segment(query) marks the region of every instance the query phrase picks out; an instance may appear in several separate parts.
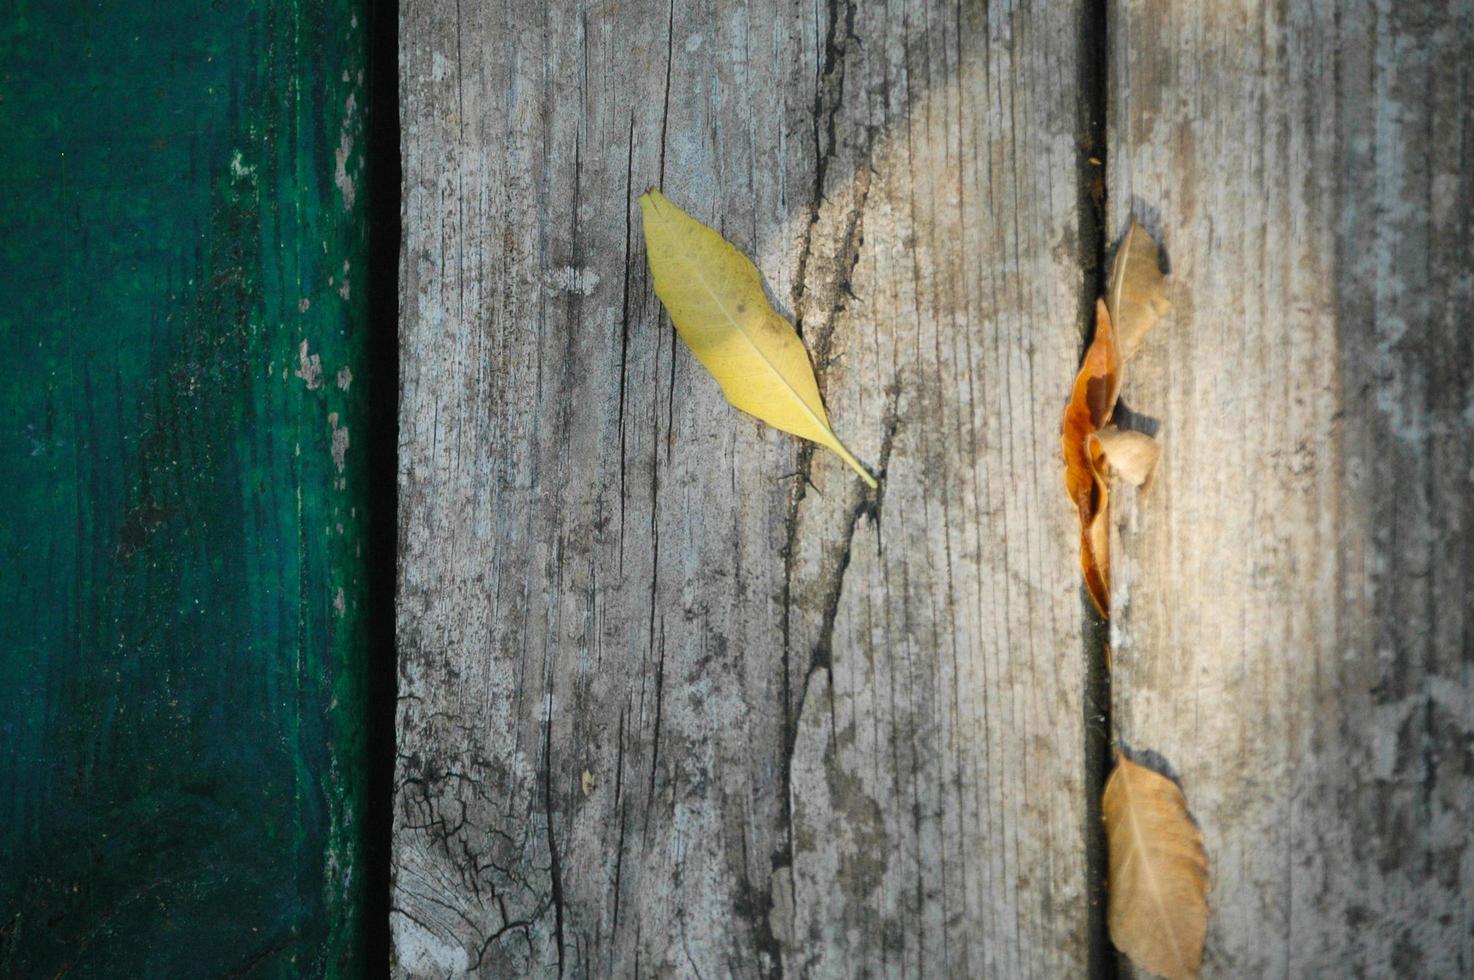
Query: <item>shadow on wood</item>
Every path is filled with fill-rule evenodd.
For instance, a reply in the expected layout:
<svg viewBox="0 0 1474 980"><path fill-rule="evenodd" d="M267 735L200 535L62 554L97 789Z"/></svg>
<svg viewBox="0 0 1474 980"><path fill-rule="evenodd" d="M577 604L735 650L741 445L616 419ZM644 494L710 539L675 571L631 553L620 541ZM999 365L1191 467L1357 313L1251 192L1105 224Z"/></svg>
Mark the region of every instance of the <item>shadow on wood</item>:
<svg viewBox="0 0 1474 980"><path fill-rule="evenodd" d="M810 11L772 5L721 14L683 7L515 4L494 16L411 2L402 17L406 181L399 622L401 704L393 930L399 972L499 975L845 975L862 968L929 975L1081 975L1087 956L1081 621L1056 436L1083 322L1077 6L983 14L904 3ZM887 479L873 506L843 466L735 413L675 337L649 289L634 198L652 184L748 252L803 328L837 432Z"/></svg>
<svg viewBox="0 0 1474 980"><path fill-rule="evenodd" d="M1213 904L1203 976L1466 976L1474 969L1474 851L1468 834L1474 790L1474 633L1469 602L1474 551L1474 344L1468 135L1474 126L1466 66L1474 52L1474 18L1467 6L1418 1L1396 5L1112 4L1112 222L1124 221L1126 201L1156 201L1174 262L1175 310L1133 364L1128 397L1161 420L1166 447L1156 488L1124 514L1117 583L1115 714L1123 740L1167 754L1181 770L1213 858Z"/></svg>

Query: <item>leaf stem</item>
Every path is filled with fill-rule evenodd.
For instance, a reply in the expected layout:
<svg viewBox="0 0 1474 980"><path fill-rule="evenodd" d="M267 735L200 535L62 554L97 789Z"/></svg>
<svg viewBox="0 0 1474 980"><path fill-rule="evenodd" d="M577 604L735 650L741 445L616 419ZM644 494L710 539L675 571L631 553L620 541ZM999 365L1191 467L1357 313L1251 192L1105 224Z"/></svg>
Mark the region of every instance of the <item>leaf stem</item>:
<svg viewBox="0 0 1474 980"><path fill-rule="evenodd" d="M865 466L836 438L830 447L853 469L857 472L868 486L872 489L878 489L878 483Z"/></svg>

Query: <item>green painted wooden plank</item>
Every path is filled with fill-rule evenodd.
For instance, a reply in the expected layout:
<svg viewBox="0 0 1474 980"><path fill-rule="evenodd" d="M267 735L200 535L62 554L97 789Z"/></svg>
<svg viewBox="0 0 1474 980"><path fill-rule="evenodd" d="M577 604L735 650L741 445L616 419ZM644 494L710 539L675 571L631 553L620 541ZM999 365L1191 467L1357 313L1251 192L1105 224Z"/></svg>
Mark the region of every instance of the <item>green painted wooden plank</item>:
<svg viewBox="0 0 1474 980"><path fill-rule="evenodd" d="M0 12L0 326L0 635L0 975L340 975L362 971L365 745L365 363L364 0L200 4L191 0L129 0L104 5L10 0Z"/></svg>

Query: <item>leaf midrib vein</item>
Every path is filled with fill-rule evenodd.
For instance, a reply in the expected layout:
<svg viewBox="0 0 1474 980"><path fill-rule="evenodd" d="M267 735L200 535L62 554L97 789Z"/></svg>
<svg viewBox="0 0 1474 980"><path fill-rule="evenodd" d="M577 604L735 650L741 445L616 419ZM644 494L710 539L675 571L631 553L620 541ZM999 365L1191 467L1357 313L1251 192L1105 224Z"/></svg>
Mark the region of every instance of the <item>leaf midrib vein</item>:
<svg viewBox="0 0 1474 980"><path fill-rule="evenodd" d="M735 317L722 302L717 293L702 273L701 263L693 262L683 258L681 263L692 270L692 278L699 282L712 301L735 330L749 345L757 356L780 381L786 391L790 394L821 432L833 434L828 424L816 414L779 369L768 357ZM763 296L763 302L775 316L777 311L771 311L771 306ZM726 247L731 248L727 243L723 242Z"/></svg>
<svg viewBox="0 0 1474 980"><path fill-rule="evenodd" d="M1132 778L1123 770L1123 782L1128 798L1128 823L1133 840L1134 850L1142 855L1141 864L1147 884L1175 959L1180 966L1186 963L1161 891L1157 886L1157 878L1150 856L1153 852L1149 850L1137 814L1136 798L1132 790Z"/></svg>
<svg viewBox="0 0 1474 980"><path fill-rule="evenodd" d="M1107 299L1108 312L1114 326L1119 328L1119 308L1121 295L1131 257L1131 246L1138 226L1134 220L1129 224L1127 232L1117 252L1118 257L1113 264L1113 275Z"/></svg>

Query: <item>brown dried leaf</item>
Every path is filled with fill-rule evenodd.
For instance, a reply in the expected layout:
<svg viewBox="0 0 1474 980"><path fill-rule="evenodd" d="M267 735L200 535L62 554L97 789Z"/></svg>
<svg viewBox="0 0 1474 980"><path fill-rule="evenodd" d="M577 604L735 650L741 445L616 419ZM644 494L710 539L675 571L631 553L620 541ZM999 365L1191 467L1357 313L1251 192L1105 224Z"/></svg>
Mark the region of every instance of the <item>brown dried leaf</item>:
<svg viewBox="0 0 1474 980"><path fill-rule="evenodd" d="M1161 446L1157 440L1139 431L1118 429L1114 426L1108 426L1093 434L1090 438L1098 446L1110 469L1135 486L1142 487L1149 483L1160 456Z"/></svg>
<svg viewBox="0 0 1474 980"><path fill-rule="evenodd" d="M1101 803L1108 841L1107 919L1111 941L1138 966L1172 980L1198 976L1207 929L1208 862L1201 833L1189 815L1185 798L1174 781L1117 753L1115 768L1106 785Z"/></svg>
<svg viewBox="0 0 1474 980"><path fill-rule="evenodd" d="M1092 497L1092 511L1087 521L1082 514L1081 565L1087 588L1100 614L1108 619L1110 599L1109 584L1110 562L1109 486L1105 471L1106 460L1100 450L1098 441L1093 434L1087 441L1093 488Z"/></svg>
<svg viewBox="0 0 1474 980"><path fill-rule="evenodd" d="M1102 616L1108 615L1108 538L1107 529L1108 489L1103 473L1092 456L1090 441L1092 435L1109 422L1120 390L1121 378L1115 331L1104 301L1097 301L1097 322L1095 336L1077 375L1062 424L1062 447L1065 463L1065 484L1068 495L1078 510L1081 530L1081 566L1090 594Z"/></svg>
<svg viewBox="0 0 1474 980"><path fill-rule="evenodd" d="M1133 218L1111 265L1107 298L1110 316L1116 326L1121 359L1125 360L1134 354L1145 336L1170 307L1166 294L1166 281L1161 269L1160 250L1149 234Z"/></svg>

